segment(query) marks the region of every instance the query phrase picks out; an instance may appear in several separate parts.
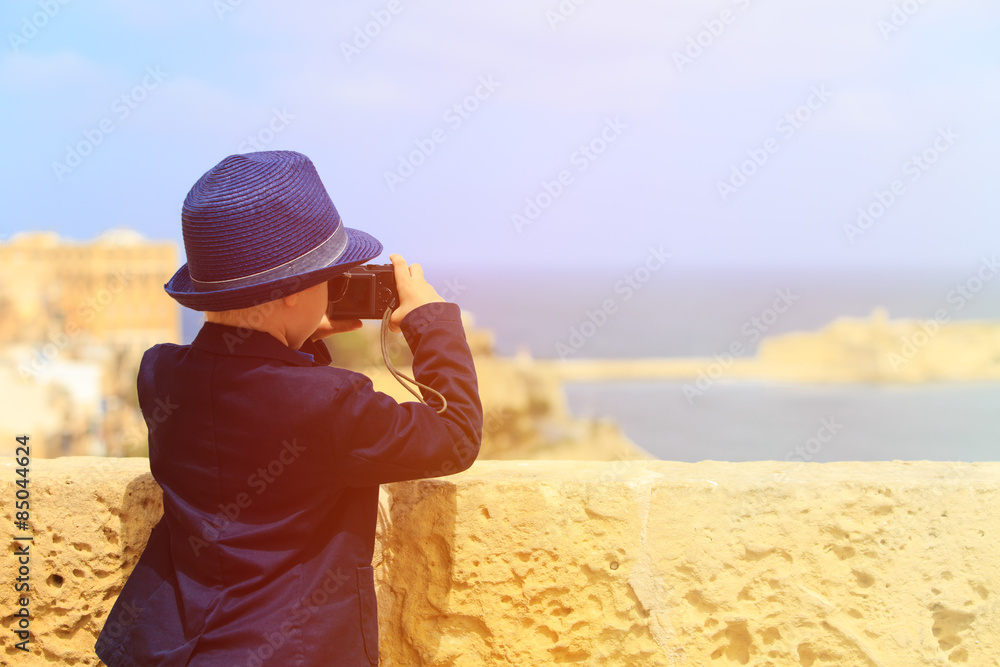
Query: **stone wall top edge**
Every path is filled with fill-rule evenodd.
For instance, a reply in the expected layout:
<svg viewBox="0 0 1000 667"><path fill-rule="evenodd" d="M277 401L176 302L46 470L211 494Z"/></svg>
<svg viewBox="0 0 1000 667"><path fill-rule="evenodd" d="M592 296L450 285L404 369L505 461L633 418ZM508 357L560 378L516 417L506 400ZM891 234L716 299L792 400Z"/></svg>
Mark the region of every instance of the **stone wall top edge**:
<svg viewBox="0 0 1000 667"><path fill-rule="evenodd" d="M816 483L908 483L947 482L951 481L1000 483L1000 462L881 461L863 462L852 461L820 463L812 462L759 461L740 462L704 461L694 463L656 460L630 460L626 461L477 461L469 470L454 477L427 481L449 482L497 481L507 479L522 481L533 479L555 481L581 481L633 483L647 481L664 484L705 481L760 485L803 482Z"/></svg>
<svg viewBox="0 0 1000 667"><path fill-rule="evenodd" d="M522 461L480 460L464 473L422 481L433 484L461 484L478 482L527 481L551 481L609 483L629 483L650 482L668 484L700 481L760 484L808 482L912 483L960 481L1000 483L1000 462L881 461L865 462L854 461L821 463L807 462L759 461L742 462L704 461L693 463L655 460L589 461L540 460ZM50 459L33 459L30 465L35 481L43 481L47 477L85 476L89 475L138 476L149 472L149 461L144 458L114 458L94 456L78 456ZM12 460L0 461L0 470L17 467ZM0 473L0 483L13 480L13 473Z"/></svg>
<svg viewBox="0 0 1000 667"><path fill-rule="evenodd" d="M31 458L29 468L36 473L58 475L72 472L95 471L93 472L139 474L150 471L149 460L143 457L70 456L54 458ZM6 469L19 467L12 456L4 460L0 460L0 468ZM0 481L6 480L9 476L0 477Z"/></svg>

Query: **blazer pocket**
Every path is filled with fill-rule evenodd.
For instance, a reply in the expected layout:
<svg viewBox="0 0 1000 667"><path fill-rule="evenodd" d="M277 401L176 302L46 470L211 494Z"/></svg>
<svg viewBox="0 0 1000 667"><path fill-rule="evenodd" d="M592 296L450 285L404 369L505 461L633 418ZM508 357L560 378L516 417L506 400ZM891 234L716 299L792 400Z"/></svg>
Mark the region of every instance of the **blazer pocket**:
<svg viewBox="0 0 1000 667"><path fill-rule="evenodd" d="M374 585L374 572L372 566L359 566L357 570L357 578L358 596L360 604L360 621L365 651L370 664L378 665L378 633L377 602Z"/></svg>

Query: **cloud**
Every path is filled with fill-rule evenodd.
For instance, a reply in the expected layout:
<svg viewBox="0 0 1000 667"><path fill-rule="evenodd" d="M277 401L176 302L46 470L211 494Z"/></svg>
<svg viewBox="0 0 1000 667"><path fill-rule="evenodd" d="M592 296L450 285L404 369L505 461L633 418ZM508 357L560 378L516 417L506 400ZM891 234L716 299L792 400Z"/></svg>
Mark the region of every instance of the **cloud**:
<svg viewBox="0 0 1000 667"><path fill-rule="evenodd" d="M70 84L74 86L91 85L106 85L108 80L107 74L104 69L75 52L69 51L61 51L56 53L38 54L16 53L7 55L0 59L0 87L4 87L17 94L27 91L33 92L50 90L55 86Z"/></svg>
<svg viewBox="0 0 1000 667"><path fill-rule="evenodd" d="M899 117L897 105L897 97L884 89L876 88L854 88L836 92L833 118L828 126L835 126L839 131L846 130L866 134L870 133L891 132L898 129Z"/></svg>
<svg viewBox="0 0 1000 667"><path fill-rule="evenodd" d="M210 141L216 141L231 130L234 141L237 136L236 131L244 125L248 126L260 121L257 106L231 90L212 85L194 76L169 73L160 89L150 94L150 104L136 115L136 124L160 131L167 131L178 138L184 136L201 136Z"/></svg>
<svg viewBox="0 0 1000 667"><path fill-rule="evenodd" d="M133 0L92 0L88 4L90 11L99 10L126 28L146 30L150 29L161 32L191 21L204 21L208 16L213 15L212 0L172 0L169 4L161 3L137 2Z"/></svg>

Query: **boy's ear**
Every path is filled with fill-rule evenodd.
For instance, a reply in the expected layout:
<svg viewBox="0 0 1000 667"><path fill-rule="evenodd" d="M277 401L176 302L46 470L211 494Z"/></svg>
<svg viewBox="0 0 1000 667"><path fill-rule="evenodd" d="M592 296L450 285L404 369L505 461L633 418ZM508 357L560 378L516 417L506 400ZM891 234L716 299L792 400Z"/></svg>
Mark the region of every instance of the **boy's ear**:
<svg viewBox="0 0 1000 667"><path fill-rule="evenodd" d="M283 297L282 300L283 304L287 307L293 307L297 304L299 293L293 293Z"/></svg>

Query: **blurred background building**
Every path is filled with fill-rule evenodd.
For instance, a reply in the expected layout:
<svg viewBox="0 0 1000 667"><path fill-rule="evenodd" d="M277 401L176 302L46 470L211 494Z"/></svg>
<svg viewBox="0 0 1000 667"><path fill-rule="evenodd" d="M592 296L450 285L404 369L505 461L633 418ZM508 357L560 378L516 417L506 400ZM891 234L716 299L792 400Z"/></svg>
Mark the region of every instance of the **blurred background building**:
<svg viewBox="0 0 1000 667"><path fill-rule="evenodd" d="M158 342L180 342L180 309L163 291L163 285L178 267L178 250L175 242L149 241L135 231L120 229L107 232L90 241L67 240L51 232L19 233L0 245L0 395L0 450L12 449L15 435L30 434L33 456L50 457L65 455L131 455L144 453L146 432L137 404L135 385L136 371L144 349Z"/></svg>

